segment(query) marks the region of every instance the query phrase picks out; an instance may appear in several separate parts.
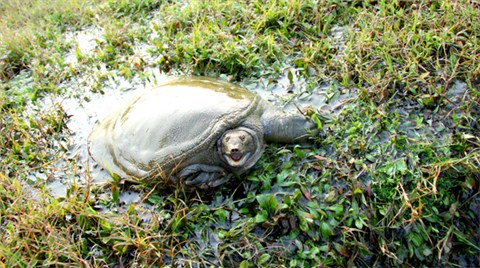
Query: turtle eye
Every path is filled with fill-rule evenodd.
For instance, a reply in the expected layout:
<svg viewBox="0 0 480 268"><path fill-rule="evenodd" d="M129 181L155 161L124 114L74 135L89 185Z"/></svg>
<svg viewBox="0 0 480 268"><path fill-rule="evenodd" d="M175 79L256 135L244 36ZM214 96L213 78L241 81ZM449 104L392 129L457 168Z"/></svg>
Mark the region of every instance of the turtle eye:
<svg viewBox="0 0 480 268"><path fill-rule="evenodd" d="M240 135L240 139L241 141L245 141L245 135Z"/></svg>
<svg viewBox="0 0 480 268"><path fill-rule="evenodd" d="M230 136L225 136L224 140L225 142L229 142L230 138Z"/></svg>

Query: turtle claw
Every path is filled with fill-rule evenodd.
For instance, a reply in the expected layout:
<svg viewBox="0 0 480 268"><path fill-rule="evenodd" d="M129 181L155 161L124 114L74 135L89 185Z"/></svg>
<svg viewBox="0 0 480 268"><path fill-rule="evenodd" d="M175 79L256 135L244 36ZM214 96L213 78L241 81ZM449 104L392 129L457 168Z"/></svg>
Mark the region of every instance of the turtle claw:
<svg viewBox="0 0 480 268"><path fill-rule="evenodd" d="M180 177L187 186L193 187L197 187L202 189L211 188L218 186L224 183L230 179L231 175L227 174L225 170L218 166L214 166L202 164L193 164L183 169L179 174Z"/></svg>

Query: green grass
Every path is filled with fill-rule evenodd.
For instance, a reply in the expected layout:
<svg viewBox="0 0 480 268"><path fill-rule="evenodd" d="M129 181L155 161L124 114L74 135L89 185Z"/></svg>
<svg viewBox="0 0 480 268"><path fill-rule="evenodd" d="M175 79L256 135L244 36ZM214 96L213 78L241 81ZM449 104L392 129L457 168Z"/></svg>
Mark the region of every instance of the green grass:
<svg viewBox="0 0 480 268"><path fill-rule="evenodd" d="M81 26L92 22L93 13L89 7L96 1L81 0L65 1L53 0L43 1L31 0L25 1L9 0L0 2L0 39L2 46L2 60L0 64L0 80L9 79L16 74L25 69L30 69L39 73L45 65L51 64L49 58L65 48L59 33L67 29L76 29ZM52 76L47 78L52 81ZM40 67L40 71L35 69Z"/></svg>
<svg viewBox="0 0 480 268"><path fill-rule="evenodd" d="M0 267L137 265L146 266L224 266L228 267L407 266L480 266L479 206L480 160L480 82L479 5L473 1L333 1L207 1L174 2L147 0L123 1L51 1L47 6L41 1L10 1L0 3L0 78L3 82L0 88L0 220ZM274 83L286 68L305 79L307 90L313 91L327 82L332 99L342 92L355 91L356 97L348 102L339 114L331 115L314 109L313 117L319 120L319 133L311 146L271 145L254 168L235 182L207 194L185 192L181 189L154 189L141 185L124 185L114 182L102 188L90 183L93 178L60 147L68 137L67 116L60 107L35 110L45 95L73 94L77 80L99 93L117 74L130 81L151 80L151 67L172 74L221 76L247 86L261 79ZM64 39L64 33L94 26L103 30L91 54L74 53L79 64L70 66L65 60L66 54L76 47ZM67 180L78 176L89 183L71 186L64 198L55 198L50 195L41 176L53 176L47 180ZM119 195L132 189L142 193L143 203L123 204ZM68 160L72 168L67 176L54 175L58 160ZM457 97L450 92L460 83L465 83L465 91ZM346 35L338 40L331 34L340 26ZM149 45L145 55L136 48L142 44ZM150 221L142 220L145 213L152 216ZM38 116L29 116L31 109L37 112Z"/></svg>

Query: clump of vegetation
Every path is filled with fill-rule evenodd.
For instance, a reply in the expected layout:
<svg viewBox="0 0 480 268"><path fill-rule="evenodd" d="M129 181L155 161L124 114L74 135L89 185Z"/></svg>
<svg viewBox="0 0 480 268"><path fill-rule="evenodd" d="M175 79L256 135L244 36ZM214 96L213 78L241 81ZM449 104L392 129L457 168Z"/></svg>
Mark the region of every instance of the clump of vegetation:
<svg viewBox="0 0 480 268"><path fill-rule="evenodd" d="M94 15L89 7L93 2L88 0L68 1L51 0L47 1L30 0L26 1L14 0L0 2L0 32L1 48L2 52L0 66L0 80L9 79L23 70L30 69L33 71L39 71L47 65L52 63L48 59L65 48L64 41L59 34L68 29L77 29L81 26L91 22ZM52 80L52 76L46 79Z"/></svg>
<svg viewBox="0 0 480 268"><path fill-rule="evenodd" d="M6 266L102 266L106 265L143 266L225 266L229 267L278 266L302 267L327 266L480 266L479 206L480 160L480 80L479 5L472 1L308 1L191 1L187 3L149 0L121 1L51 1L49 5L35 1L9 1L0 4L0 59L0 78L4 81L0 89L0 198L0 264ZM306 92L313 92L322 84L330 84L326 98L332 101L347 92L353 93L340 112L332 114L314 109L312 116L320 131L310 146L271 146L251 172L211 193L185 192L181 189L147 188L141 185L123 185L116 181L101 188L93 184L94 176L74 157L69 156L65 142L68 138L67 117L59 105L47 110L42 101L46 94L74 94L74 84L79 83L101 93L101 88L119 76L132 81L151 80L151 69L159 69L170 74L196 74L226 77L246 85L262 77L273 83L287 67L290 82L293 75L305 80ZM84 54L63 36L66 32L80 30L83 26L102 28L95 47L89 54ZM54 198L47 189L48 181L68 180L82 178L68 189L62 198ZM70 163L67 175L56 171L61 161ZM73 65L64 59L72 49L79 64ZM125 201L131 190L140 194L137 201Z"/></svg>

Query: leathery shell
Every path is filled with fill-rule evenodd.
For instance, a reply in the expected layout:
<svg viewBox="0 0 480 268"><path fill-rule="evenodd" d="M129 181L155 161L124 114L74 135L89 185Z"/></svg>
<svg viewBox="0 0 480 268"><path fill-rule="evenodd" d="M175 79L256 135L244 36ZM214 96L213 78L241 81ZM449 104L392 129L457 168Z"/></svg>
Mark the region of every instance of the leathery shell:
<svg viewBox="0 0 480 268"><path fill-rule="evenodd" d="M217 141L225 130L239 126L250 117L258 121L263 109L260 104L260 97L243 88L224 81L202 77L187 77L171 79L144 93L133 98L129 104L110 115L94 128L88 139L89 152L96 162L109 171L122 177L139 179L147 177L168 177L183 167L195 163L219 165L222 161L214 150Z"/></svg>

